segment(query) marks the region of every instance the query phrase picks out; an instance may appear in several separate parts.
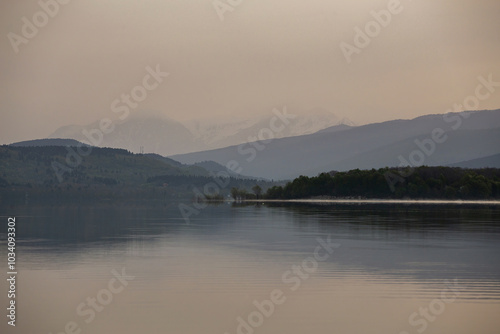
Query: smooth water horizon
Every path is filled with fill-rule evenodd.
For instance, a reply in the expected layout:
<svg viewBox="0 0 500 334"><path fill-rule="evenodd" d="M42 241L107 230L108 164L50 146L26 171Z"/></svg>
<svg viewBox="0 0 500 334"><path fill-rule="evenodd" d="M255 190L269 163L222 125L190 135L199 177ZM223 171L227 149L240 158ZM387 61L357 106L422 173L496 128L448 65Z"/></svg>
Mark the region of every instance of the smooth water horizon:
<svg viewBox="0 0 500 334"><path fill-rule="evenodd" d="M327 203L222 203L201 208L187 220L181 216L177 202L145 203L109 201L89 204L69 202L50 205L33 203L17 206L0 206L1 219L7 222L8 217L16 217L17 295L17 323L15 328L8 327L5 316L0 328L1 333L215 333L356 333L498 333L500 305L500 207L496 205L459 205L447 203ZM1 270L7 274L7 227L2 223L0 239ZM2 280L0 291L8 291L7 280Z"/></svg>

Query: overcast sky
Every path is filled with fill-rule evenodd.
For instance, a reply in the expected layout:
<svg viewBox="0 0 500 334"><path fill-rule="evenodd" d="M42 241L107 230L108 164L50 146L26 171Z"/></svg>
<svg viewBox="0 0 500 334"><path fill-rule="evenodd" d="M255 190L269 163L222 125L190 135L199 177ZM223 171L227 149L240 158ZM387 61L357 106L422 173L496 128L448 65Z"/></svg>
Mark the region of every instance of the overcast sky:
<svg viewBox="0 0 500 334"><path fill-rule="evenodd" d="M140 109L154 110L177 120L237 115L242 116L270 112L275 105L299 109L322 108L360 124L442 112L474 93L478 76L491 74L500 82L500 0L401 0L401 11L392 15L390 23L371 38L370 44L354 53L349 64L339 45L343 42L354 45L355 27L363 28L374 20L370 12L386 9L392 0L243 0L230 11L218 14L211 0L71 0L45 21L38 0L0 0L0 144L45 137L61 126L69 124L87 124L104 117L115 118L110 106L113 101L142 83L148 66L170 73L158 87L148 92L148 97L131 113L141 113ZM480 109L500 109L500 89L487 100L481 102ZM33 24L33 14L41 26L35 35L20 41L29 32L23 17Z"/></svg>

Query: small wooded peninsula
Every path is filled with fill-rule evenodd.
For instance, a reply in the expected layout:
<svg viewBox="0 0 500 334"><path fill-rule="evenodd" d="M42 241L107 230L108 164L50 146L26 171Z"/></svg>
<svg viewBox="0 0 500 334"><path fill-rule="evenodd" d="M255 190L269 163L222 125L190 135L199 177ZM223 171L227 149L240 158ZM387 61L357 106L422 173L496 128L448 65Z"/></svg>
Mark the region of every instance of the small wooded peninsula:
<svg viewBox="0 0 500 334"><path fill-rule="evenodd" d="M366 170L357 169L344 172L335 172L323 173L314 177L301 176L283 186L274 186L268 189L264 196L268 199L296 199L320 197L340 198L355 197L369 198L424 199L500 199L500 168L467 169L450 167L435 167L423 166L414 168L410 167L402 168L386 168Z"/></svg>

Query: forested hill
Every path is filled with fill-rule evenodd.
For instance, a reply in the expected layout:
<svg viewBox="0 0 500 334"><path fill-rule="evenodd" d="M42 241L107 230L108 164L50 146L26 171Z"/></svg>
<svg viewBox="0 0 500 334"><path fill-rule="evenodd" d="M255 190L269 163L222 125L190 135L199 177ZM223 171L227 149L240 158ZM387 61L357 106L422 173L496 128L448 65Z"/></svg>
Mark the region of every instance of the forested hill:
<svg viewBox="0 0 500 334"><path fill-rule="evenodd" d="M270 199L292 199L318 197L328 197L397 198L426 199L500 199L500 169L493 168L477 169L466 169L446 167L423 167L415 168L387 168L367 170L353 170L346 172L337 172L323 173L315 177L301 176L283 186L276 186L267 190L266 197Z"/></svg>
<svg viewBox="0 0 500 334"><path fill-rule="evenodd" d="M134 185L143 183L150 177L158 175L189 175L208 176L208 172L202 168L187 166L176 166L145 156L131 153L122 149L100 148L92 147L89 155L83 148L59 146L23 147L0 146L0 177L9 184L53 185L66 184L84 184L99 183L116 184L120 183Z"/></svg>
<svg viewBox="0 0 500 334"><path fill-rule="evenodd" d="M214 176L207 170L198 166L183 165L170 159L160 159L155 156L136 154L120 149L89 147L66 147L62 146L28 147L0 146L0 197L5 198L17 193L28 194L40 196L51 196L56 193L59 197L84 195L93 197L138 196L147 193L152 195L159 193L180 196L193 195L193 187L198 187L202 189L206 185L214 182ZM249 189L259 183L265 190L272 184L261 181L243 179L227 178L224 182L220 181L225 186L220 189L220 195L229 194L231 187L241 187Z"/></svg>

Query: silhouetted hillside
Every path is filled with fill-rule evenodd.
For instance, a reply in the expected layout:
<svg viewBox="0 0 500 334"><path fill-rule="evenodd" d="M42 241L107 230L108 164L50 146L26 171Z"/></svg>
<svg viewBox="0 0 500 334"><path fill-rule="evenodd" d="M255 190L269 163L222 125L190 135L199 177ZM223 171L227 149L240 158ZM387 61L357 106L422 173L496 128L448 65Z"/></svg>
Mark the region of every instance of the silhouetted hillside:
<svg viewBox="0 0 500 334"><path fill-rule="evenodd" d="M47 139L41 139L18 142L10 144L10 146L19 147L33 147L54 146L71 146L75 147L80 146L87 146L87 145L73 139L51 138Z"/></svg>
<svg viewBox="0 0 500 334"><path fill-rule="evenodd" d="M250 188L258 183L266 189L274 184L261 181L229 178L229 174L215 176L210 172L199 166L185 166L171 159L155 155L134 154L128 151L120 149L90 147L40 146L5 146L0 146L0 196L4 199L28 195L36 197L63 199L67 197L98 198L118 198L132 196L142 199L170 196L179 197L194 196L193 187L199 187L203 193L206 185L213 191L214 181L218 186L220 195L228 195L231 187Z"/></svg>
<svg viewBox="0 0 500 334"><path fill-rule="evenodd" d="M100 148L93 147L90 154L86 156L77 154L79 148L73 147L51 146L26 147L22 146L0 146L0 168L3 178L10 184L52 185L69 184L79 184L86 185L98 183L103 179L115 180L116 184L138 185L146 182L147 177L166 174L173 175L197 175L208 176L208 172L200 167L184 166L177 166L142 155L132 153L122 149Z"/></svg>

